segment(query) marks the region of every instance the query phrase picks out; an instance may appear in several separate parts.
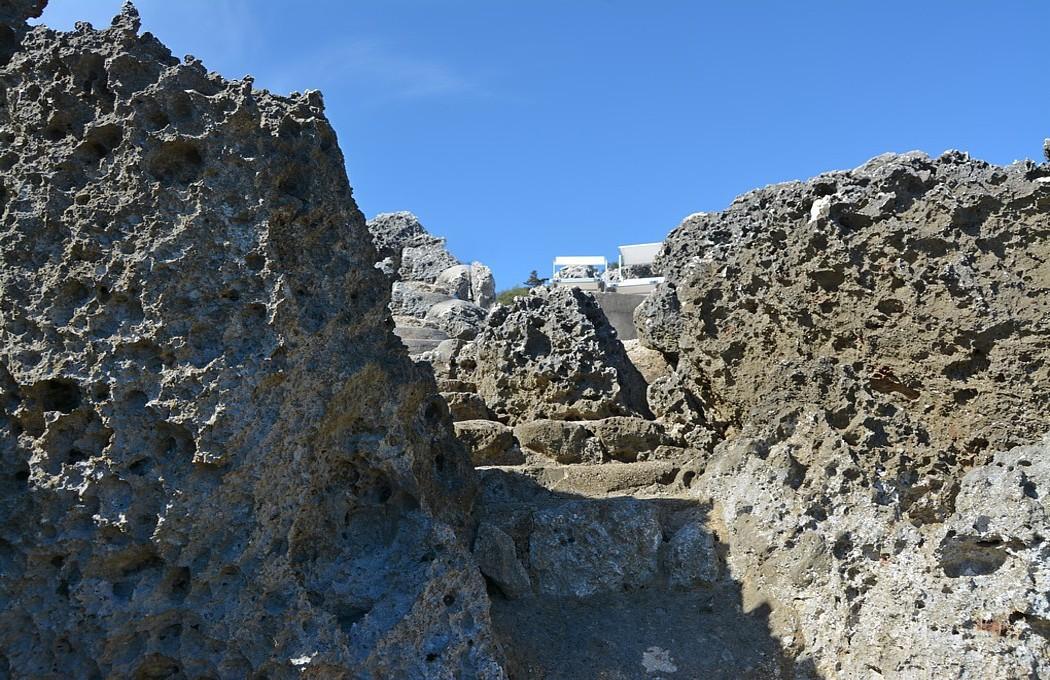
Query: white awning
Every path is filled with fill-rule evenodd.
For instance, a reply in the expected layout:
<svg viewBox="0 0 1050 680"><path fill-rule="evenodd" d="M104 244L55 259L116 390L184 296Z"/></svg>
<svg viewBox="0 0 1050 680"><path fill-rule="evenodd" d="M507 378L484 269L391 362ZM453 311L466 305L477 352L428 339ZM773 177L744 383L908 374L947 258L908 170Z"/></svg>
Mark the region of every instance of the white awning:
<svg viewBox="0 0 1050 680"><path fill-rule="evenodd" d="M662 242L650 243L618 246L622 266L635 266L648 265L652 263L662 246Z"/></svg>
<svg viewBox="0 0 1050 680"><path fill-rule="evenodd" d="M559 256L554 259L554 266L574 266L578 265L589 266L599 266L603 267L607 266L607 261L605 257L597 256Z"/></svg>

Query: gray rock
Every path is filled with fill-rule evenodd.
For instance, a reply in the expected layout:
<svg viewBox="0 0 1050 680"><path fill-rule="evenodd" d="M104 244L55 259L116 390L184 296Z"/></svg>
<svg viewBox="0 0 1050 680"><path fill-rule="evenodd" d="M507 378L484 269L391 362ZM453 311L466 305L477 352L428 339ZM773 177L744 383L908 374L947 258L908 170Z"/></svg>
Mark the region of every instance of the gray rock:
<svg viewBox="0 0 1050 680"><path fill-rule="evenodd" d="M641 453L655 450L660 446L675 443L660 423L635 417L616 416L600 420L589 422L588 427L601 443L604 450L611 459L627 462L632 462L638 459Z"/></svg>
<svg viewBox="0 0 1050 680"><path fill-rule="evenodd" d="M474 556L481 571L495 583L507 598L518 599L531 595L531 582L528 574L517 555L513 540L496 526L483 522L479 527L475 541Z"/></svg>
<svg viewBox="0 0 1050 680"><path fill-rule="evenodd" d="M486 316L486 311L473 303L462 300L449 300L433 305L427 312L425 318L444 330L450 337L460 340L472 340L477 334L479 329L484 323Z"/></svg>
<svg viewBox="0 0 1050 680"><path fill-rule="evenodd" d="M5 408L0 414L0 675L7 677L503 677L483 583L456 528L465 526L472 497L467 458L451 435L431 378L411 363L389 330L388 287L378 271L366 226L351 196L343 159L317 93L279 97L210 74L192 57L181 63L151 34L136 35L137 17L129 6L107 31L81 24L72 34L33 27L19 46L7 39L28 30L16 19L39 12L40 3L0 3L3 98L0 119L5 164L0 193L0 390Z"/></svg>
<svg viewBox="0 0 1050 680"><path fill-rule="evenodd" d="M619 415L647 415L643 381L593 297L577 289L559 288L535 288L528 296L517 298L510 305L499 306L492 312L469 351L459 359L463 371L477 386L477 391L500 419L513 424L542 418L565 419L588 419Z"/></svg>
<svg viewBox="0 0 1050 680"><path fill-rule="evenodd" d="M413 317L421 319L426 318L427 312L436 305L454 299L445 290L433 284L416 281L396 281L392 283L390 309L392 314Z"/></svg>
<svg viewBox="0 0 1050 680"><path fill-rule="evenodd" d="M658 574L662 532L655 506L632 500L599 503L584 501L569 502L553 508L537 511L533 517L534 526L529 543L530 566L538 590L542 595L584 597L605 592L621 592L626 588L639 588L652 582Z"/></svg>
<svg viewBox="0 0 1050 680"><path fill-rule="evenodd" d="M600 463L606 458L600 442L594 436L586 424L579 422L541 419L518 424L513 429L520 446L563 464L586 463Z"/></svg>
<svg viewBox="0 0 1050 680"><path fill-rule="evenodd" d="M404 281L421 281L434 284L440 273L448 268L459 264L458 260L447 251L444 238L430 237L430 241L420 244L407 246L402 250L400 267L398 273L399 278Z"/></svg>
<svg viewBox="0 0 1050 680"><path fill-rule="evenodd" d="M634 323L641 346L670 355L676 355L679 350L679 338L684 331L682 325L680 305L673 284L664 283L659 285L634 311Z"/></svg>
<svg viewBox="0 0 1050 680"><path fill-rule="evenodd" d="M683 526L674 533L667 548L667 570L670 584L674 587L686 589L712 585L718 577L718 562L713 535L705 527L694 521Z"/></svg>
<svg viewBox="0 0 1050 680"><path fill-rule="evenodd" d="M523 462L521 454L516 448L513 434L511 428L499 422L487 420L465 420L454 423L456 437L465 445L469 452L474 465L512 465Z"/></svg>
<svg viewBox="0 0 1050 680"><path fill-rule="evenodd" d="M472 301L471 265L457 264L442 270L436 278L435 285L449 295L460 300Z"/></svg>
<svg viewBox="0 0 1050 680"><path fill-rule="evenodd" d="M481 398L473 392L441 392L442 396L447 402L453 421L478 420L491 420L491 413Z"/></svg>
<svg viewBox="0 0 1050 680"><path fill-rule="evenodd" d="M1050 138L1044 139L1043 150L1044 158L1048 161L1050 161Z"/></svg>
<svg viewBox="0 0 1050 680"><path fill-rule="evenodd" d="M917 526L901 516L900 503L886 480L867 481L850 444L827 424L827 413L808 410L745 429L741 437L721 444L697 485L704 497L718 498L715 521L725 528L731 570L742 583L745 608L764 603L771 608L770 626L780 640L793 640L822 674L858 678L879 667L885 676L984 678L990 675L1006 678L1043 677L1050 669L1050 645L1044 633L1049 611L1045 594L1050 586L1050 549L1042 538L1050 528L1046 489L1050 482L1050 441L994 455L991 463L973 468L956 482L955 510L941 522Z"/></svg>
<svg viewBox="0 0 1050 680"><path fill-rule="evenodd" d="M641 375L644 381L649 385L658 379L670 374L673 369L662 352L645 347L639 339L623 340L623 345L629 359Z"/></svg>
<svg viewBox="0 0 1050 680"><path fill-rule="evenodd" d="M476 261L471 263L470 268L471 290L471 300L479 306L487 310L491 308L495 303L496 298L495 281L491 269L482 263Z"/></svg>
<svg viewBox="0 0 1050 680"><path fill-rule="evenodd" d="M572 265L563 268L559 273L559 278L566 279L592 278L596 277L598 272L597 268L589 265Z"/></svg>

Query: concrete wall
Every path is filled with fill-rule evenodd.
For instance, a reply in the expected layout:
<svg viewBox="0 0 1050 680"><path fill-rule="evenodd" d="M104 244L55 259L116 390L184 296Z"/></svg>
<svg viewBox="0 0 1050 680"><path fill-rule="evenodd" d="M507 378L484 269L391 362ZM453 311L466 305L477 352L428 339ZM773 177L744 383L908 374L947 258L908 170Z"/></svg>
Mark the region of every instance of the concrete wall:
<svg viewBox="0 0 1050 680"><path fill-rule="evenodd" d="M621 341L635 339L637 335L633 320L633 313L636 307L645 299L646 295L623 294L617 293L594 292L595 297L607 317L616 330Z"/></svg>

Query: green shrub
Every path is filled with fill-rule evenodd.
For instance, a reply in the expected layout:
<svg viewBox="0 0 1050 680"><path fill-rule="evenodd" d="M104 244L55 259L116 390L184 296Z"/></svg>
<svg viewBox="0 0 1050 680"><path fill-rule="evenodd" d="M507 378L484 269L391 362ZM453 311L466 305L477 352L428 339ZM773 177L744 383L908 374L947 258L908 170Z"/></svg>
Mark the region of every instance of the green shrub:
<svg viewBox="0 0 1050 680"><path fill-rule="evenodd" d="M498 292L496 296L496 301L500 304L506 305L511 303L512 300L518 297L522 297L527 295L530 289L524 286L520 286L511 288Z"/></svg>

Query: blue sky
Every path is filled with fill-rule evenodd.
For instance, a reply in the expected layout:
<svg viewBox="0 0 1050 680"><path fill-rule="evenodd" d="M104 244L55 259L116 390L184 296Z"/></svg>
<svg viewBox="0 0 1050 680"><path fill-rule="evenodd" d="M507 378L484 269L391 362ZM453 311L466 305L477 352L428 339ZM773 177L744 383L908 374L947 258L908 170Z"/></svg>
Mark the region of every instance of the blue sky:
<svg viewBox="0 0 1050 680"><path fill-rule="evenodd" d="M1041 155L1042 139L1050 136L1050 2L1039 1L914 0L850 1L522 0L140 0L143 28L156 34L178 55L193 54L227 77L254 74L257 86L281 92L320 88L344 152L357 199L365 214L410 209L463 260L480 259L494 268L500 289L519 283L531 269L547 272L553 255L613 255L617 244L660 240L688 213L723 209L737 195L757 186L852 167L884 151L961 149L998 164ZM120 6L117 0L52 0L43 22L65 30L78 18L104 26Z"/></svg>

